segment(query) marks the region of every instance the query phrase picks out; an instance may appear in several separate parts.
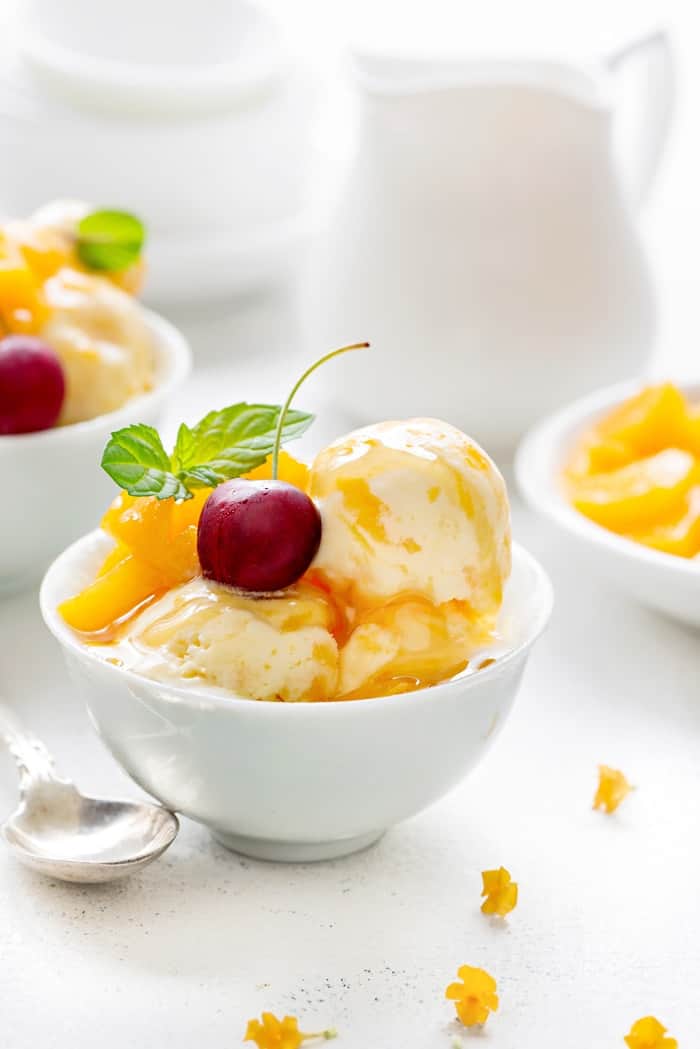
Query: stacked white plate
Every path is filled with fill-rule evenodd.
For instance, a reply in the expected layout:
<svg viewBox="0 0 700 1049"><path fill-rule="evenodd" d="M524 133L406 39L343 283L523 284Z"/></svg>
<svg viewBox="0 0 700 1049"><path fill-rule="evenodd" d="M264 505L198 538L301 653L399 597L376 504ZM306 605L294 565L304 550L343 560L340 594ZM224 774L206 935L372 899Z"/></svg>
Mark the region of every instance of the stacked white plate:
<svg viewBox="0 0 700 1049"><path fill-rule="evenodd" d="M149 229L150 282L147 296L155 301L198 300L249 291L279 278L298 257L311 231L309 195L316 113L316 86L310 76L287 51L276 23L248 0L121 0L120 4L67 0L20 0L6 9L0 31L0 150L13 160L0 171L0 213L21 216L56 197L83 198L98 205L128 208L143 218Z"/></svg>

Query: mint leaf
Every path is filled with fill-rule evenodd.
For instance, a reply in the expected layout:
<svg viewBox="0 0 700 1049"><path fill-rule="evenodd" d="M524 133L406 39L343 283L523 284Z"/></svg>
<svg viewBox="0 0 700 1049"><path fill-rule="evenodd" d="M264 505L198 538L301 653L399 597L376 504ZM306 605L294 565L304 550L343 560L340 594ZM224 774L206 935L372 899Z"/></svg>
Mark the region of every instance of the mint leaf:
<svg viewBox="0 0 700 1049"><path fill-rule="evenodd" d="M209 413L192 428L182 423L179 429L171 464L172 471L190 488L215 486L225 480L239 476L262 464L272 452L280 410L280 406L241 402L223 409ZM289 411L282 430L282 441L286 442L301 436L314 420L312 415L299 411Z"/></svg>
<svg viewBox="0 0 700 1049"><path fill-rule="evenodd" d="M113 433L103 453L102 467L115 482L132 496L154 496L159 499L173 497L179 501L191 498L193 489L216 486L225 480L237 477L261 465L272 452L281 408L274 405L251 405L243 402L208 414L193 427L182 424L179 429L173 454L168 457L156 429L144 424L135 424ZM313 421L313 415L299 411L288 411L282 430L282 440L287 441L301 436Z"/></svg>
<svg viewBox="0 0 700 1049"><path fill-rule="evenodd" d="M76 251L79 258L90 269L106 272L117 272L125 269L137 261L140 256L145 239L145 228L141 221L135 216L127 212L106 209L93 212L82 219L78 224L76 232Z"/></svg>
<svg viewBox="0 0 700 1049"><path fill-rule="evenodd" d="M135 424L112 433L102 456L101 464L106 473L123 489L133 496L154 496L159 499L173 497L179 501L191 498L191 493L178 477L172 473L170 459L162 444L159 434L153 427L143 424Z"/></svg>

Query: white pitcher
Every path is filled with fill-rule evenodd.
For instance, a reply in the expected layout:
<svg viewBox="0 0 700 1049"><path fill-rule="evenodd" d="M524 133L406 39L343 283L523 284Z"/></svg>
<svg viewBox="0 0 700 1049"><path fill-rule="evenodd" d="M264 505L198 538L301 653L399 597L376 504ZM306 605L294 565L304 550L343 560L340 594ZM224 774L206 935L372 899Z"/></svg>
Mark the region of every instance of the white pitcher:
<svg viewBox="0 0 700 1049"><path fill-rule="evenodd" d="M329 230L317 249L307 304L307 334L318 350L358 339L370 339L374 350L352 356L326 380L339 382L333 395L347 422L365 422L388 416L435 415L453 422L497 450L508 449L530 423L568 398L643 369L652 345L655 313L650 278L635 225L636 211L652 179L664 143L672 102L672 67L667 37L660 31L593 65L581 68L549 62L443 62L356 55L354 65L361 103L356 155ZM619 143L626 125L628 152L618 159ZM637 120L633 121L633 79L637 79Z"/></svg>

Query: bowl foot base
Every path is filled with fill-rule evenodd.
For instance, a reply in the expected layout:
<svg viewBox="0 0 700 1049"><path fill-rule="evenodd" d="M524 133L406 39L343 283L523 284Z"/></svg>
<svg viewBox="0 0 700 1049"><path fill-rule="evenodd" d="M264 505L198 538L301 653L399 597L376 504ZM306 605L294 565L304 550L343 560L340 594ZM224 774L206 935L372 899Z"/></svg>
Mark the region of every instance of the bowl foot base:
<svg viewBox="0 0 700 1049"><path fill-rule="evenodd" d="M373 831L363 835L331 841L314 843L279 841L264 839L258 839L217 830L212 830L214 838L227 849L255 859L279 862L299 863L329 860L349 855L372 845L383 835L384 831Z"/></svg>

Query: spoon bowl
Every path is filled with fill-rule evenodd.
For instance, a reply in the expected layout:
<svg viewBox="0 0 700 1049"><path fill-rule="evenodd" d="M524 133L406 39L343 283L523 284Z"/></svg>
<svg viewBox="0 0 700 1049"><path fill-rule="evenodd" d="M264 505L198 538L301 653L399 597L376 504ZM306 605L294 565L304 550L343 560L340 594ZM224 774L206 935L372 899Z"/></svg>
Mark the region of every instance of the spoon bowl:
<svg viewBox="0 0 700 1049"><path fill-rule="evenodd" d="M111 881L127 876L158 858L173 843L179 828L177 816L157 804L95 798L82 795L73 784L57 775L50 757L43 744L18 730L12 723L9 713L0 709L0 736L4 737L19 767L21 800L17 809L2 826L1 833L14 855L27 866L47 876L75 883L95 883Z"/></svg>
<svg viewBox="0 0 700 1049"><path fill-rule="evenodd" d="M127 876L156 859L170 846L178 831L178 818L166 810L154 805L85 797L73 789L71 798L66 797L59 806L54 801L49 805L21 805L2 827L2 835L16 857L26 865L46 875L73 882L90 883L106 882Z"/></svg>

